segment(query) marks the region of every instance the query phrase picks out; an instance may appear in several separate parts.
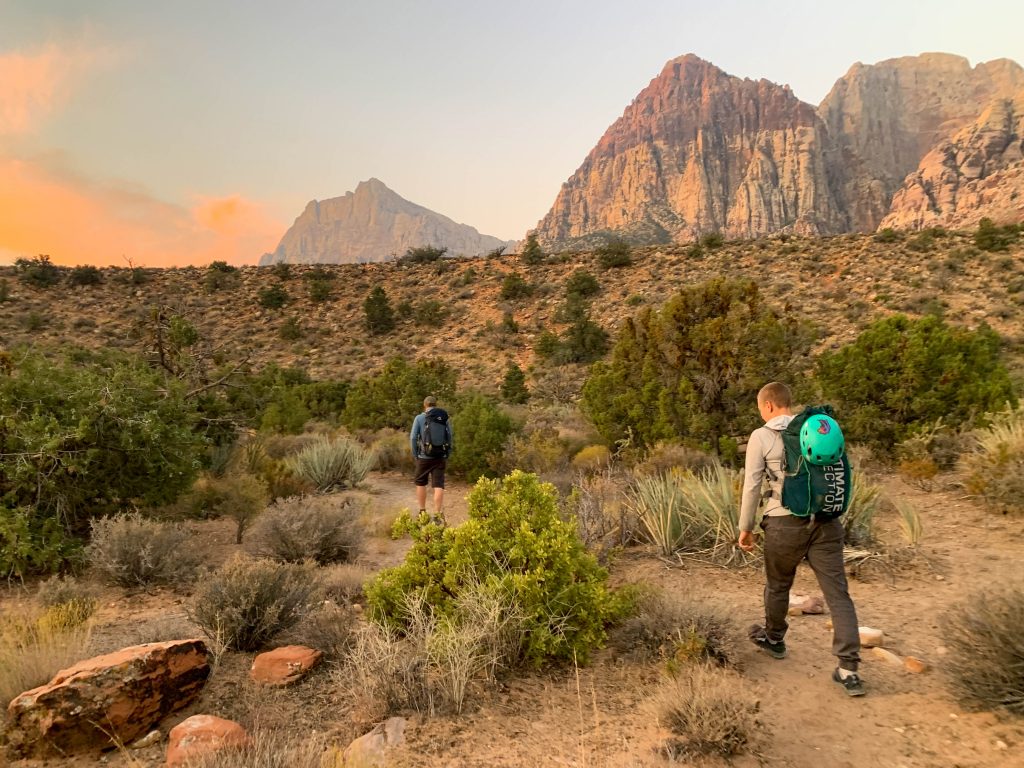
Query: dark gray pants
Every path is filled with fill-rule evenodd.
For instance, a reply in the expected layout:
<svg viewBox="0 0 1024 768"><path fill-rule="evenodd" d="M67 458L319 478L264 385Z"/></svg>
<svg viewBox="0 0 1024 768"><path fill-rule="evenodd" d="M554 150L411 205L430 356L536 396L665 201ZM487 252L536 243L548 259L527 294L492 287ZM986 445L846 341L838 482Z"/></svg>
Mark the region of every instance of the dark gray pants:
<svg viewBox="0 0 1024 768"><path fill-rule="evenodd" d="M764 595L766 632L771 641L780 642L788 629L789 594L799 564L805 557L814 572L832 616L834 632L833 652L842 668L856 671L860 660L860 645L858 623L854 605L849 595L843 557L844 528L840 520L808 524L807 520L791 515L764 517L761 524L765 532L764 547L766 582Z"/></svg>

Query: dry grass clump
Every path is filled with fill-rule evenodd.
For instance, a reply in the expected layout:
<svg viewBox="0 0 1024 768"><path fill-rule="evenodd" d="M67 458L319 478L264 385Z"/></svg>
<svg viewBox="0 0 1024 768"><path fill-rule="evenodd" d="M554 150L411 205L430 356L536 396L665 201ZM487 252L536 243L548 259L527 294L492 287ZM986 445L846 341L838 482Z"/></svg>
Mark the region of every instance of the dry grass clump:
<svg viewBox="0 0 1024 768"><path fill-rule="evenodd" d="M714 467L718 463L713 456L701 451L675 442L659 441L645 453L642 459L635 464L634 471L637 475L645 475L649 476L665 474L671 471L687 470L696 474Z"/></svg>
<svg viewBox="0 0 1024 768"><path fill-rule="evenodd" d="M258 650L278 634L296 625L318 600L320 587L315 568L312 564L301 566L254 559L238 554L203 582L195 595L189 616L215 642L229 648L246 651Z"/></svg>
<svg viewBox="0 0 1024 768"><path fill-rule="evenodd" d="M286 634L285 641L289 644L302 645L319 650L330 660L341 660L353 644L356 625L356 613L350 608L328 603L303 617L301 621Z"/></svg>
<svg viewBox="0 0 1024 768"><path fill-rule="evenodd" d="M93 520L91 524L91 540L86 549L88 561L102 579L117 586L132 587L179 583L192 575L197 561L188 542L189 532L180 525L148 519L136 511Z"/></svg>
<svg viewBox="0 0 1024 768"><path fill-rule="evenodd" d="M341 488L352 488L359 484L374 465L375 458L372 452L367 450L351 439L340 437L333 439L326 437L320 437L286 461L288 467L300 478L310 483L320 492Z"/></svg>
<svg viewBox="0 0 1024 768"><path fill-rule="evenodd" d="M972 435L973 449L961 458L961 468L965 471L967 487L971 492L981 497L990 509L1004 513L1024 513L1024 407L1017 407L996 415L989 427L977 430Z"/></svg>
<svg viewBox="0 0 1024 768"><path fill-rule="evenodd" d="M384 428L373 435L370 449L376 457L376 469L380 471L406 471L411 472L415 466L415 461L412 455L408 432Z"/></svg>
<svg viewBox="0 0 1024 768"><path fill-rule="evenodd" d="M97 591L93 585L69 575L55 575L39 583L36 592L35 598L38 603L46 608L75 601L90 602L95 600Z"/></svg>
<svg viewBox="0 0 1024 768"><path fill-rule="evenodd" d="M86 657L91 633L91 618L97 605L94 600L73 600L45 607L30 605L12 606L0 616L0 706L5 707L18 694L48 682L56 672Z"/></svg>
<svg viewBox="0 0 1024 768"><path fill-rule="evenodd" d="M639 522L635 514L625 503L624 495L628 482L627 476L608 465L601 472L594 474L582 474L577 477L572 490L565 500L565 512L575 519L581 540L601 561L605 561L613 549L625 546L637 540Z"/></svg>
<svg viewBox="0 0 1024 768"><path fill-rule="evenodd" d="M364 536L357 514L350 501L340 502L336 499L324 497L299 497L278 502L265 512L255 526L254 535L260 552L280 561L294 563L311 560L321 565L354 561L360 552Z"/></svg>
<svg viewBox="0 0 1024 768"><path fill-rule="evenodd" d="M598 472L608 467L612 459L611 451L602 443L586 446L578 451L572 459L571 463L574 469L586 474Z"/></svg>
<svg viewBox="0 0 1024 768"><path fill-rule="evenodd" d="M363 586L368 578L372 575L372 571L366 567L350 563L329 566L321 570L321 581L325 597L330 599L339 605L349 604L361 601L364 597Z"/></svg>
<svg viewBox="0 0 1024 768"><path fill-rule="evenodd" d="M731 671L702 664L691 664L683 667L676 676L663 684L654 697L653 702L658 721L673 734L664 747L670 759L681 760L702 756L715 756L728 757L740 752L751 742L758 724L756 717L759 707L758 702L740 676Z"/></svg>
<svg viewBox="0 0 1024 768"><path fill-rule="evenodd" d="M979 709L1000 710L1024 717L1024 585L1018 583L971 596L963 603L949 612L944 623L946 643L951 650L947 670L952 688L964 703Z"/></svg>
<svg viewBox="0 0 1024 768"><path fill-rule="evenodd" d="M738 658L737 645L738 632L731 616L727 611L711 602L687 595L655 591L640 594L635 613L613 631L611 643L630 657L641 662L657 659L666 661L670 669L677 669L679 664L696 660L710 662L722 666L735 666Z"/></svg>
<svg viewBox="0 0 1024 768"><path fill-rule="evenodd" d="M249 743L245 747L221 749L187 762L190 768L321 768L326 744L322 737L315 734L304 733L298 734L278 729L256 727L251 731Z"/></svg>

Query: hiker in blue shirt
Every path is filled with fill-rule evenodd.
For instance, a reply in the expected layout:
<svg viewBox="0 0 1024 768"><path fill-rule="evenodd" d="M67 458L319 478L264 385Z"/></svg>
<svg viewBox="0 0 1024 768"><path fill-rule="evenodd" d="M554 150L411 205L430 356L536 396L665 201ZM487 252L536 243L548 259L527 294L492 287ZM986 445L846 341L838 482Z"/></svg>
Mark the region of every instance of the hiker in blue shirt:
<svg viewBox="0 0 1024 768"><path fill-rule="evenodd" d="M419 512L425 514L428 479L433 488L434 515L443 522L442 512L445 482L445 467L453 445L451 424L447 412L437 407L437 399L433 396L427 396L424 401L424 412L417 415L414 420L410 435L411 448L416 464L414 479Z"/></svg>

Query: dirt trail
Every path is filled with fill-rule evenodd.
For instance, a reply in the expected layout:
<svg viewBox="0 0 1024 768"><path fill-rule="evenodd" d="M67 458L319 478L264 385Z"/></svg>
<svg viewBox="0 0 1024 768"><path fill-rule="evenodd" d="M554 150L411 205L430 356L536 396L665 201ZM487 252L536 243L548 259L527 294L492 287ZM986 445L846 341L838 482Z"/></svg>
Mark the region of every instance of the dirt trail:
<svg viewBox="0 0 1024 768"><path fill-rule="evenodd" d="M923 659L932 668L917 676L866 655L862 671L870 694L850 700L829 678L834 666L826 615L792 618L788 659L776 662L745 642L740 645L741 672L760 702L761 731L750 751L728 764L739 767L830 768L971 768L1024 766L1024 723L963 711L947 692L943 679L942 613L968 594L1019 573L1024 548L1014 520L991 515L951 490L925 493L888 478L885 493L919 508L925 525L921 553L911 569L892 573L880 567L868 568L850 583L861 623L884 630L891 650ZM426 718L409 712L408 745L396 763L434 768L481 768L495 766L667 766L657 747L664 738L648 702L663 673L657 665L627 663L608 648L596 654L589 666L522 674L491 690L474 690L463 715ZM202 711L301 733L317 732L341 744L365 728L325 668L286 690L258 690L246 680L252 654L226 654L199 702L161 724L164 731L187 715ZM762 576L755 570L737 572L689 561L670 565L642 547L623 552L611 568L615 583L641 582L703 597L729 610L741 630L761 619ZM167 631L194 632L184 612L190 595L168 591L129 595L110 589L104 593L97 634L101 645L126 645L165 626ZM362 489L335 497L360 504L373 534L362 562L372 570L397 564L410 544L383 535L398 512L415 504L412 485L403 474L372 474ZM236 552L231 523L212 521L194 524L209 569ZM134 752L130 761L118 754L45 763L18 763L21 767L161 766L162 748ZM466 519L468 485L451 482L446 493L446 515L453 525ZM801 567L795 591L818 592L812 573ZM881 520L884 540L897 541L894 515Z"/></svg>

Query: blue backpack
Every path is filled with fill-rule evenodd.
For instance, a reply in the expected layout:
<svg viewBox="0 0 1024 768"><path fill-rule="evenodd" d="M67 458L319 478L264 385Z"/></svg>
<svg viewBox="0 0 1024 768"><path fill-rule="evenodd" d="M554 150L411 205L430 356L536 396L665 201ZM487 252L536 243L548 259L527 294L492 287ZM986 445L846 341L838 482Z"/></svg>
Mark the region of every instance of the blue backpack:
<svg viewBox="0 0 1024 768"><path fill-rule="evenodd" d="M423 425L419 434L418 447L420 455L432 458L448 458L451 449L448 425L449 415L442 409L434 407L426 412Z"/></svg>

